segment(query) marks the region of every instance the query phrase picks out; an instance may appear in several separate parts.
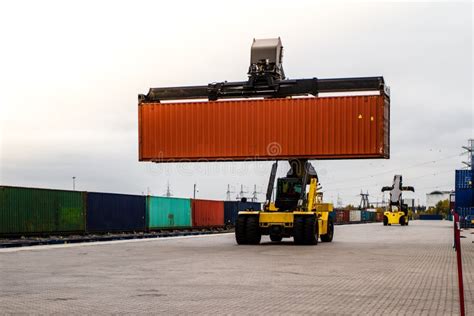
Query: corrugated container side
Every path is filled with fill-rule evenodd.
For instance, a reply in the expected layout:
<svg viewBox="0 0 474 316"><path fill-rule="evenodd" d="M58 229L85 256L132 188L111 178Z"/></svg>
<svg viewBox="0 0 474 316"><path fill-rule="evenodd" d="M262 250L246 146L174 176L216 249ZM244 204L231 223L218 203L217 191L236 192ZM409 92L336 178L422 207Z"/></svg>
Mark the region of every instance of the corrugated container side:
<svg viewBox="0 0 474 316"><path fill-rule="evenodd" d="M95 232L144 231L146 227L145 223L146 209L146 197L142 196L121 194L88 192L87 195L87 225L86 230L89 232Z"/></svg>
<svg viewBox="0 0 474 316"><path fill-rule="evenodd" d="M224 226L224 202L222 201L192 199L192 217L193 227L220 227Z"/></svg>
<svg viewBox="0 0 474 316"><path fill-rule="evenodd" d="M422 220L442 220L443 218L443 216L442 215L432 214L423 214L419 216L419 219Z"/></svg>
<svg viewBox="0 0 474 316"><path fill-rule="evenodd" d="M147 226L149 230L157 229L180 228L190 228L192 225L191 199L163 197L147 196Z"/></svg>
<svg viewBox="0 0 474 316"><path fill-rule="evenodd" d="M338 209L340 210L336 210L336 223L342 224L351 222L350 221L350 211L348 210L342 210Z"/></svg>
<svg viewBox="0 0 474 316"><path fill-rule="evenodd" d="M335 223L338 224L343 224L344 222L344 211L342 210L336 210L336 218Z"/></svg>
<svg viewBox="0 0 474 316"><path fill-rule="evenodd" d="M316 159L361 158L389 158L390 108L389 100L381 96L346 96L344 97L297 98L174 103L140 103L139 108L139 161L218 161L223 159L234 160L267 160L301 158Z"/></svg>
<svg viewBox="0 0 474 316"><path fill-rule="evenodd" d="M369 212L365 210L361 210L361 221L366 222L370 222L371 220L370 215L371 217L370 212Z"/></svg>
<svg viewBox="0 0 474 316"><path fill-rule="evenodd" d="M224 221L225 225L235 225L235 222L239 211L242 211L246 209L261 210L261 204L256 202L251 202L229 201L225 201L224 204Z"/></svg>
<svg viewBox="0 0 474 316"><path fill-rule="evenodd" d="M361 222L361 211L359 210L351 210L349 215L350 219L350 222Z"/></svg>
<svg viewBox="0 0 474 316"><path fill-rule="evenodd" d="M472 188L472 181L473 179L472 170L456 170L455 173L455 189L465 189Z"/></svg>
<svg viewBox="0 0 474 316"><path fill-rule="evenodd" d="M382 222L383 220L384 214L381 212L377 212L375 215L375 220L378 222Z"/></svg>
<svg viewBox="0 0 474 316"><path fill-rule="evenodd" d="M456 210L460 209L461 208L471 207L474 203L473 198L473 190L470 188L457 188L456 191L456 195L455 200L456 198L455 204Z"/></svg>
<svg viewBox="0 0 474 316"><path fill-rule="evenodd" d="M5 235L35 235L57 233L65 233L74 232L83 233L85 229L85 209L84 196L84 192L20 187L0 186L0 234Z"/></svg>

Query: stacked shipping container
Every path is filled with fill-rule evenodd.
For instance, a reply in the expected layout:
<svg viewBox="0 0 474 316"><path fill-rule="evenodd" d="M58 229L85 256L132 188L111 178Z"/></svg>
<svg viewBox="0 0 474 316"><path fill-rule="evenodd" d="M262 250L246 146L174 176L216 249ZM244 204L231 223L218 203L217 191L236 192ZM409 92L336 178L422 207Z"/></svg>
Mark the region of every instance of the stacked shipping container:
<svg viewBox="0 0 474 316"><path fill-rule="evenodd" d="M470 227L471 224L469 220L470 220L471 216L474 216L474 201L473 174L473 170L456 170L455 175L455 208L456 212L460 215L461 223L462 227Z"/></svg>

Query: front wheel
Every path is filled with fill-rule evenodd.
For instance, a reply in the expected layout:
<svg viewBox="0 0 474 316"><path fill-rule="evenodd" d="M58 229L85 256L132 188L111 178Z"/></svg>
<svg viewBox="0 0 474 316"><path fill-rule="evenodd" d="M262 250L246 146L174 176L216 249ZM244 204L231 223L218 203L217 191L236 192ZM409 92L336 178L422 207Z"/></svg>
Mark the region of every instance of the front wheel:
<svg viewBox="0 0 474 316"><path fill-rule="evenodd" d="M257 216L249 216L247 220L246 227L246 239L248 244L252 244L255 245L260 243L261 239L261 234L259 224L259 217Z"/></svg>
<svg viewBox="0 0 474 316"><path fill-rule="evenodd" d="M405 216L401 216L399 220L399 224L402 226L404 226L406 222L405 220Z"/></svg>
<svg viewBox="0 0 474 316"><path fill-rule="evenodd" d="M388 225L388 217L386 216L384 216L383 221L383 225L386 226Z"/></svg>
<svg viewBox="0 0 474 316"><path fill-rule="evenodd" d="M237 244L242 245L247 244L246 228L247 226L247 216L242 215L238 215L235 225L235 236Z"/></svg>
<svg viewBox="0 0 474 316"><path fill-rule="evenodd" d="M330 220L328 221L327 234L321 235L321 241L324 242L330 242L333 240L334 230L334 224L332 220Z"/></svg>

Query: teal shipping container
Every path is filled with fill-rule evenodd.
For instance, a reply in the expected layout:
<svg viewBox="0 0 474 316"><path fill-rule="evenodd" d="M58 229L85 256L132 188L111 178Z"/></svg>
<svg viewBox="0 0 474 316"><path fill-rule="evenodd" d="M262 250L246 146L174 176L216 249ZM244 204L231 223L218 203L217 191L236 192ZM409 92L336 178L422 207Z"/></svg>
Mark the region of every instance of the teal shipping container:
<svg viewBox="0 0 474 316"><path fill-rule="evenodd" d="M85 233L85 196L84 192L20 187L0 186L0 235L44 235L56 233L70 233L72 232Z"/></svg>
<svg viewBox="0 0 474 316"><path fill-rule="evenodd" d="M183 228L190 228L192 225L191 199L177 198L163 197L147 196L147 228L150 230L156 229Z"/></svg>

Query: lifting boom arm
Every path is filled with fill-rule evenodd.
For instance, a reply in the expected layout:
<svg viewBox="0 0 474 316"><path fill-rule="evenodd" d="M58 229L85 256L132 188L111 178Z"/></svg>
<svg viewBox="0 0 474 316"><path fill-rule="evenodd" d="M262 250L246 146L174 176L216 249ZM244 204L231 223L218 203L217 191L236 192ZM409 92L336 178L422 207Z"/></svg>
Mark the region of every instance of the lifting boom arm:
<svg viewBox="0 0 474 316"><path fill-rule="evenodd" d="M286 80L277 80L271 85L266 84L254 85L248 85L248 81L234 82L226 82L213 83L203 86L166 87L162 88L151 88L147 95L139 95L139 102L155 102L186 99L206 99L213 101L220 99L262 97L280 98L292 96L304 96L311 95L316 96L320 93L354 92L367 91L380 91L389 96L388 88L384 83L383 77L360 77L358 78L344 78L322 79L314 78L308 79Z"/></svg>
<svg viewBox="0 0 474 316"><path fill-rule="evenodd" d="M218 82L200 86L166 87L149 89L148 95L139 94L139 102L154 102L190 99L207 99L212 102L219 99L260 97L269 98L281 98L295 96L306 96L310 95L317 96L321 93L357 92L364 91L377 91L389 97L389 88L385 85L383 77L365 77L321 79L316 78L289 80L285 76L282 64L283 49L280 38L254 40L251 49L251 57L247 81L233 82Z"/></svg>

